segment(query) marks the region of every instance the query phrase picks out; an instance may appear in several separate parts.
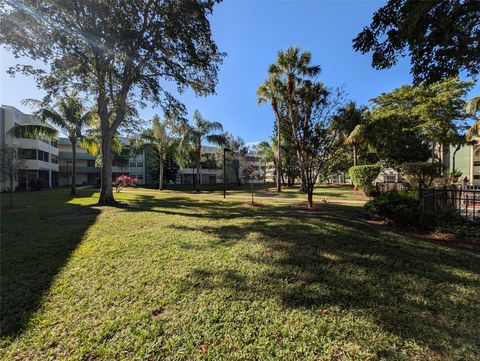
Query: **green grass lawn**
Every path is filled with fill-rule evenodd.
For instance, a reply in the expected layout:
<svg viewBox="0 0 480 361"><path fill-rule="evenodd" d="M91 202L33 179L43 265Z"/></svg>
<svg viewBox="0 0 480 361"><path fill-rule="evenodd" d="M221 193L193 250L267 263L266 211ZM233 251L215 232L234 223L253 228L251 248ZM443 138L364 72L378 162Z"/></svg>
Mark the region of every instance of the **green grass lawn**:
<svg viewBox="0 0 480 361"><path fill-rule="evenodd" d="M80 359L85 360L245 359L314 360L478 360L480 356L480 258L472 254L399 235L362 222L362 207L327 204L319 214L299 213L291 202L280 203L263 200L263 207L242 206L244 200L174 194L128 192L117 194L117 198L129 206L121 208L101 208L94 206L98 195L92 190L81 190L78 198L71 199L67 189L16 194L16 209L2 212L1 287L2 296L0 357L6 360Z"/></svg>
<svg viewBox="0 0 480 361"><path fill-rule="evenodd" d="M321 184L314 192L314 200L320 202L324 199L335 201L365 201L369 199L361 191L353 191L353 186L346 184ZM276 189L272 183L262 184L264 183L256 183L254 186L254 193L255 197L272 198L281 198L298 199L306 202L307 194L299 192L299 186L293 187L284 187L280 193L276 192ZM249 184L244 184L240 186L233 184L227 184L227 194L238 196L250 196L251 189ZM194 190L192 185L169 185L166 191L170 193L198 193ZM219 184L215 185L201 185L201 193L206 194L210 194L223 195L223 185Z"/></svg>

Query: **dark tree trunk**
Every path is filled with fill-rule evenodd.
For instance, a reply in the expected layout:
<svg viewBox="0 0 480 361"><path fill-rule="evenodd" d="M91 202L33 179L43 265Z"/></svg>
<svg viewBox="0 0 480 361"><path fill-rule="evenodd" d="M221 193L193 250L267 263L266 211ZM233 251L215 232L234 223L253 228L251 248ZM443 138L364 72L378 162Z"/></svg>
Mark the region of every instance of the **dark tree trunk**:
<svg viewBox="0 0 480 361"><path fill-rule="evenodd" d="M102 134L102 144L101 149L102 157L101 180L101 187L100 196L98 204L104 206L115 206L116 202L113 196L112 177L112 153L111 155L112 138L109 131L107 134Z"/></svg>
<svg viewBox="0 0 480 361"><path fill-rule="evenodd" d="M70 193L71 195L75 195L76 193L76 141L72 140L74 141L71 140L72 150L72 183Z"/></svg>
<svg viewBox="0 0 480 361"><path fill-rule="evenodd" d="M10 177L10 208L13 208L13 203L14 181L13 177Z"/></svg>
<svg viewBox="0 0 480 361"><path fill-rule="evenodd" d="M159 172L159 190L163 190L164 188L163 182L164 174L164 169L162 157L160 157Z"/></svg>
<svg viewBox="0 0 480 361"><path fill-rule="evenodd" d="M277 188L277 192L281 192L282 191L281 180L282 173L281 160L281 151L280 153L281 145L281 136L280 119L277 119L278 128L277 131L277 172L276 176Z"/></svg>
<svg viewBox="0 0 480 361"><path fill-rule="evenodd" d="M309 187L308 186L307 192L307 196L308 208L313 208L313 189L312 189Z"/></svg>

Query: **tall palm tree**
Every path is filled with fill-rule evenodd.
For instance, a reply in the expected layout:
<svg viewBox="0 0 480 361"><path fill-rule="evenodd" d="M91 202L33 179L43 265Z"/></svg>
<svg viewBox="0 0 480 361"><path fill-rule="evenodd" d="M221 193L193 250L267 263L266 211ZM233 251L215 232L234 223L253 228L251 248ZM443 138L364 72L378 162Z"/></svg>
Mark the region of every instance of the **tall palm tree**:
<svg viewBox="0 0 480 361"><path fill-rule="evenodd" d="M259 104L266 103L264 102L270 101L272 108L274 112L277 125L277 140L276 163L275 161L276 169L276 180L277 192L281 192L281 134L282 128L281 115L279 109L279 99L281 99L282 84L277 76L271 74L265 81L257 90L257 100Z"/></svg>
<svg viewBox="0 0 480 361"><path fill-rule="evenodd" d="M358 149L360 145L365 139L365 125L363 124L357 124L353 130L348 136L345 140L348 145L349 143L352 147L352 151L353 165L354 166L358 165Z"/></svg>
<svg viewBox="0 0 480 361"><path fill-rule="evenodd" d="M82 131L85 126L88 125L92 118L92 112L86 110L84 103L78 95L74 93L67 95L56 102L53 108L42 107L40 101L33 99L27 99L23 102L37 107L34 114L40 118L43 122L47 122L59 128L66 133L68 138L71 143L72 151L72 182L70 194L75 196L76 192L76 147L77 143L82 137Z"/></svg>
<svg viewBox="0 0 480 361"><path fill-rule="evenodd" d="M269 67L269 72L271 75L275 75L281 78L285 82L287 93L289 98L292 98L299 78L309 77L313 77L319 74L321 70L320 65L311 65L311 52L307 51L301 51L301 49L297 47L291 47L286 50L279 52L275 63Z"/></svg>
<svg viewBox="0 0 480 361"><path fill-rule="evenodd" d="M152 146L155 150L158 158L159 164L159 191L164 189L163 179L164 181L164 162L166 158L168 150L174 144L176 140L168 133L166 124L160 120L160 116L156 115L151 120L153 127L145 131L141 135L141 143Z"/></svg>
<svg viewBox="0 0 480 361"><path fill-rule="evenodd" d="M297 47L291 47L283 51L280 51L274 64L270 65L269 70L269 74L279 79L282 85L281 90L282 97L285 103L287 114L287 121L292 129L292 135L296 135L297 131L295 128L296 121L295 117L297 116L295 109L296 105L296 89L303 84L305 80L317 76L321 70L320 66L316 65L311 65L311 60L312 56L310 52L304 51ZM297 145L297 154L300 164L302 161L299 147ZM302 190L305 186L305 179L302 179Z"/></svg>
<svg viewBox="0 0 480 361"><path fill-rule="evenodd" d="M185 123L183 127L182 145L189 145L193 157L194 165L193 165L197 170L198 181L197 182L193 176L193 184L196 188L198 192L200 191L199 186L201 183L201 148L202 142L206 141L221 146L225 146L225 138L223 132L222 134L223 128L222 123L209 121L203 118L198 110L195 110L193 117L193 124ZM215 132L220 131L220 134Z"/></svg>

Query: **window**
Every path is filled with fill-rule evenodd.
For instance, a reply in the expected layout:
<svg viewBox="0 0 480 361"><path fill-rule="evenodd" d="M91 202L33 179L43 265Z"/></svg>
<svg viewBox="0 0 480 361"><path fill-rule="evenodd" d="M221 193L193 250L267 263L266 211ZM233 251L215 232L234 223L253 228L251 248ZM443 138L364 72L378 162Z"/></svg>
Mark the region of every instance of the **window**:
<svg viewBox="0 0 480 361"><path fill-rule="evenodd" d="M384 178L384 182L389 183L395 183L395 176L390 175L386 175Z"/></svg>
<svg viewBox="0 0 480 361"><path fill-rule="evenodd" d="M473 175L473 179L476 179L474 180L480 179L480 175Z"/></svg>
<svg viewBox="0 0 480 361"><path fill-rule="evenodd" d="M56 140L52 140L51 142L51 146L56 147L54 148L58 148L58 141Z"/></svg>
<svg viewBox="0 0 480 361"><path fill-rule="evenodd" d="M44 161L47 162L49 161L49 153L41 150L38 150L38 160Z"/></svg>
<svg viewBox="0 0 480 361"><path fill-rule="evenodd" d="M143 162L137 162L137 165L135 166L139 167L143 167Z"/></svg>
<svg viewBox="0 0 480 361"><path fill-rule="evenodd" d="M480 161L474 161L473 164L475 166L480 166Z"/></svg>
<svg viewBox="0 0 480 361"><path fill-rule="evenodd" d="M95 167L95 160L87 160L87 167Z"/></svg>
<svg viewBox="0 0 480 361"><path fill-rule="evenodd" d="M52 154L51 157L51 163L58 164L58 161L57 156Z"/></svg>
<svg viewBox="0 0 480 361"><path fill-rule="evenodd" d="M19 150L18 154L20 159L29 160L36 160L37 158L37 154L35 149L19 149Z"/></svg>
<svg viewBox="0 0 480 361"><path fill-rule="evenodd" d="M129 167L135 167L136 166L136 162L134 161L130 161L129 163Z"/></svg>

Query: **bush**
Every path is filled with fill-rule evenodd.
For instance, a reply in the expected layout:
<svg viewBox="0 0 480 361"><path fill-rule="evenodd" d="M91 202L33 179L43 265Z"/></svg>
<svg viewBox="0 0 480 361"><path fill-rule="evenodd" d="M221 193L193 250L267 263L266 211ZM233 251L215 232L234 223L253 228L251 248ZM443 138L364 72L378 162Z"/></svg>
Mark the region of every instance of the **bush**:
<svg viewBox="0 0 480 361"><path fill-rule="evenodd" d="M137 178L128 176L126 175L122 175L118 177L117 176L115 185L117 193L121 191L124 187L136 187L136 183L138 180Z"/></svg>
<svg viewBox="0 0 480 361"><path fill-rule="evenodd" d="M405 163L401 165L402 175L404 181L406 185L409 189L416 189L428 187L432 186L435 179L440 178L444 170L444 166L440 163L436 162L433 163L429 162L413 162L411 163Z"/></svg>
<svg viewBox="0 0 480 361"><path fill-rule="evenodd" d="M365 209L371 216L402 226L412 226L424 229L432 224L428 219L428 215L422 212L419 201L412 195L404 192L398 192L394 191L390 192L384 193L369 201L365 205Z"/></svg>
<svg viewBox="0 0 480 361"><path fill-rule="evenodd" d="M354 166L349 169L349 175L351 180L354 185L363 191L366 195L370 196L374 192L375 188L373 182L378 175L381 169L380 165L361 165L359 166Z"/></svg>
<svg viewBox="0 0 480 361"><path fill-rule="evenodd" d="M47 186L47 182L45 180L38 178L34 178L29 181L29 188L35 191L39 191L43 189L43 188Z"/></svg>

